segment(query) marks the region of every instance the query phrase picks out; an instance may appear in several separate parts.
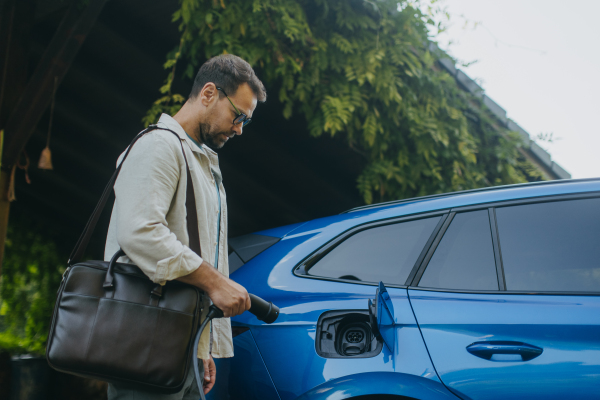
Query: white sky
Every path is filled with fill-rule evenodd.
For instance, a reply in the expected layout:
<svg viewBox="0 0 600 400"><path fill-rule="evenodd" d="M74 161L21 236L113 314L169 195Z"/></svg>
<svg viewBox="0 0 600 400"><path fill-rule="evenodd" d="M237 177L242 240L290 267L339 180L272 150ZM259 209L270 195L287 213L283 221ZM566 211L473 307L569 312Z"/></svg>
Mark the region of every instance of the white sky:
<svg viewBox="0 0 600 400"><path fill-rule="evenodd" d="M484 88L487 95L507 111L508 116L527 131L533 139L540 133L553 133L554 143L536 141L552 155L552 159L569 172L573 178L600 177L600 121L597 117L600 113L600 23L596 20L600 14L600 0L470 0L441 0L439 4L450 13L449 28L438 36L439 46L461 62L479 61L467 67L457 66ZM465 29L465 19L469 24Z"/></svg>

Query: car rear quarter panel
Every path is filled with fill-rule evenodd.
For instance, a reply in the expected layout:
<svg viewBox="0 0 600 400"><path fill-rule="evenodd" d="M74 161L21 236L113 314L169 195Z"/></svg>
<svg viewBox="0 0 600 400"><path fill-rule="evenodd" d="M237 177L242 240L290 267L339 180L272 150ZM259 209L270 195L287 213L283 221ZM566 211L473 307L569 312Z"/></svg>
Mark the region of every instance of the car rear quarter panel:
<svg viewBox="0 0 600 400"><path fill-rule="evenodd" d="M234 319L235 323L249 325L254 338L281 399L294 399L316 386L345 376L361 374L376 371L412 375L440 383L432 366L409 303L406 288L388 288L394 305L397 328L395 350L392 354L385 346L380 354L372 358L350 359L326 359L317 355L315 348L316 323L323 312L331 310L367 310L368 300L374 298L376 286L343 283L297 277L291 272L299 257L292 254L301 245L306 246L306 236L283 240L254 259L252 265L263 265L274 259L278 261L276 267L270 270L248 265L240 269L236 279L252 290L261 288L257 295L272 301L280 307L281 312L277 321L271 325L263 324L251 315L246 313ZM382 388L371 385L371 394Z"/></svg>

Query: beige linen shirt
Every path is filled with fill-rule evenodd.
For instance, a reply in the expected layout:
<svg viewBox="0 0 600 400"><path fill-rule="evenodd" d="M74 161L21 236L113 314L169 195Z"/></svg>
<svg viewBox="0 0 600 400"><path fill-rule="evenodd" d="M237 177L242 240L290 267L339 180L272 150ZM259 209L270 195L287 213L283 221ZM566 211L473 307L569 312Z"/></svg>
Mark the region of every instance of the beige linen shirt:
<svg viewBox="0 0 600 400"><path fill-rule="evenodd" d="M227 216L226 199L216 152L204 145L198 147L187 135L178 122L164 113L158 123L159 127L168 128L176 132L179 138L169 131L158 129L145 134L134 145L123 165L114 187L116 197L112 212L106 243L104 259L108 261L120 247L127 254L118 261L137 265L152 281L162 284L193 272L200 266L204 259L211 265L215 263L218 242L218 271L229 276L227 233ZM215 358L234 357L229 317L212 321L212 345L209 329L205 329L199 343L198 358L207 359L210 352ZM192 177L196 201L202 258L190 249L186 221L186 188L187 184L185 164L180 142L182 141ZM209 299L205 295L203 319L208 311ZM219 196L221 201L221 211L220 232L217 232L219 211ZM123 153L116 164L121 162Z"/></svg>

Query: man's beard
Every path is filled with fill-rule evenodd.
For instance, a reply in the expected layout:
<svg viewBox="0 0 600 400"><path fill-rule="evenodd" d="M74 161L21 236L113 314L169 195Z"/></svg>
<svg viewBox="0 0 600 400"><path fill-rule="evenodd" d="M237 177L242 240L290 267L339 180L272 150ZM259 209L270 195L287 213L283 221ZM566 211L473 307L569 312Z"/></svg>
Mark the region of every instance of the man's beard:
<svg viewBox="0 0 600 400"><path fill-rule="evenodd" d="M199 126L200 134L200 138L204 144L213 150L217 150L222 148L227 140L223 140L221 134L229 137L233 136L228 133L230 132L220 131L214 131L209 123L201 123Z"/></svg>

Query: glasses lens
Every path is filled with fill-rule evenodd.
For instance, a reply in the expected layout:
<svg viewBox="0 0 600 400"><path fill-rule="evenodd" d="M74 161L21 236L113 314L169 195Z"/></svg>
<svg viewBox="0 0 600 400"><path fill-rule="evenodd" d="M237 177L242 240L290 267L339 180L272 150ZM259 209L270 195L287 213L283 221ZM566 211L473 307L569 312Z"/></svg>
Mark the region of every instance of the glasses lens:
<svg viewBox="0 0 600 400"><path fill-rule="evenodd" d="M242 126L244 127L251 123L252 121L252 119L248 118L243 121L243 125Z"/></svg>
<svg viewBox="0 0 600 400"><path fill-rule="evenodd" d="M247 125L250 121L245 114L240 114L234 119L233 123L237 125L238 124L243 123L242 127L243 126Z"/></svg>

